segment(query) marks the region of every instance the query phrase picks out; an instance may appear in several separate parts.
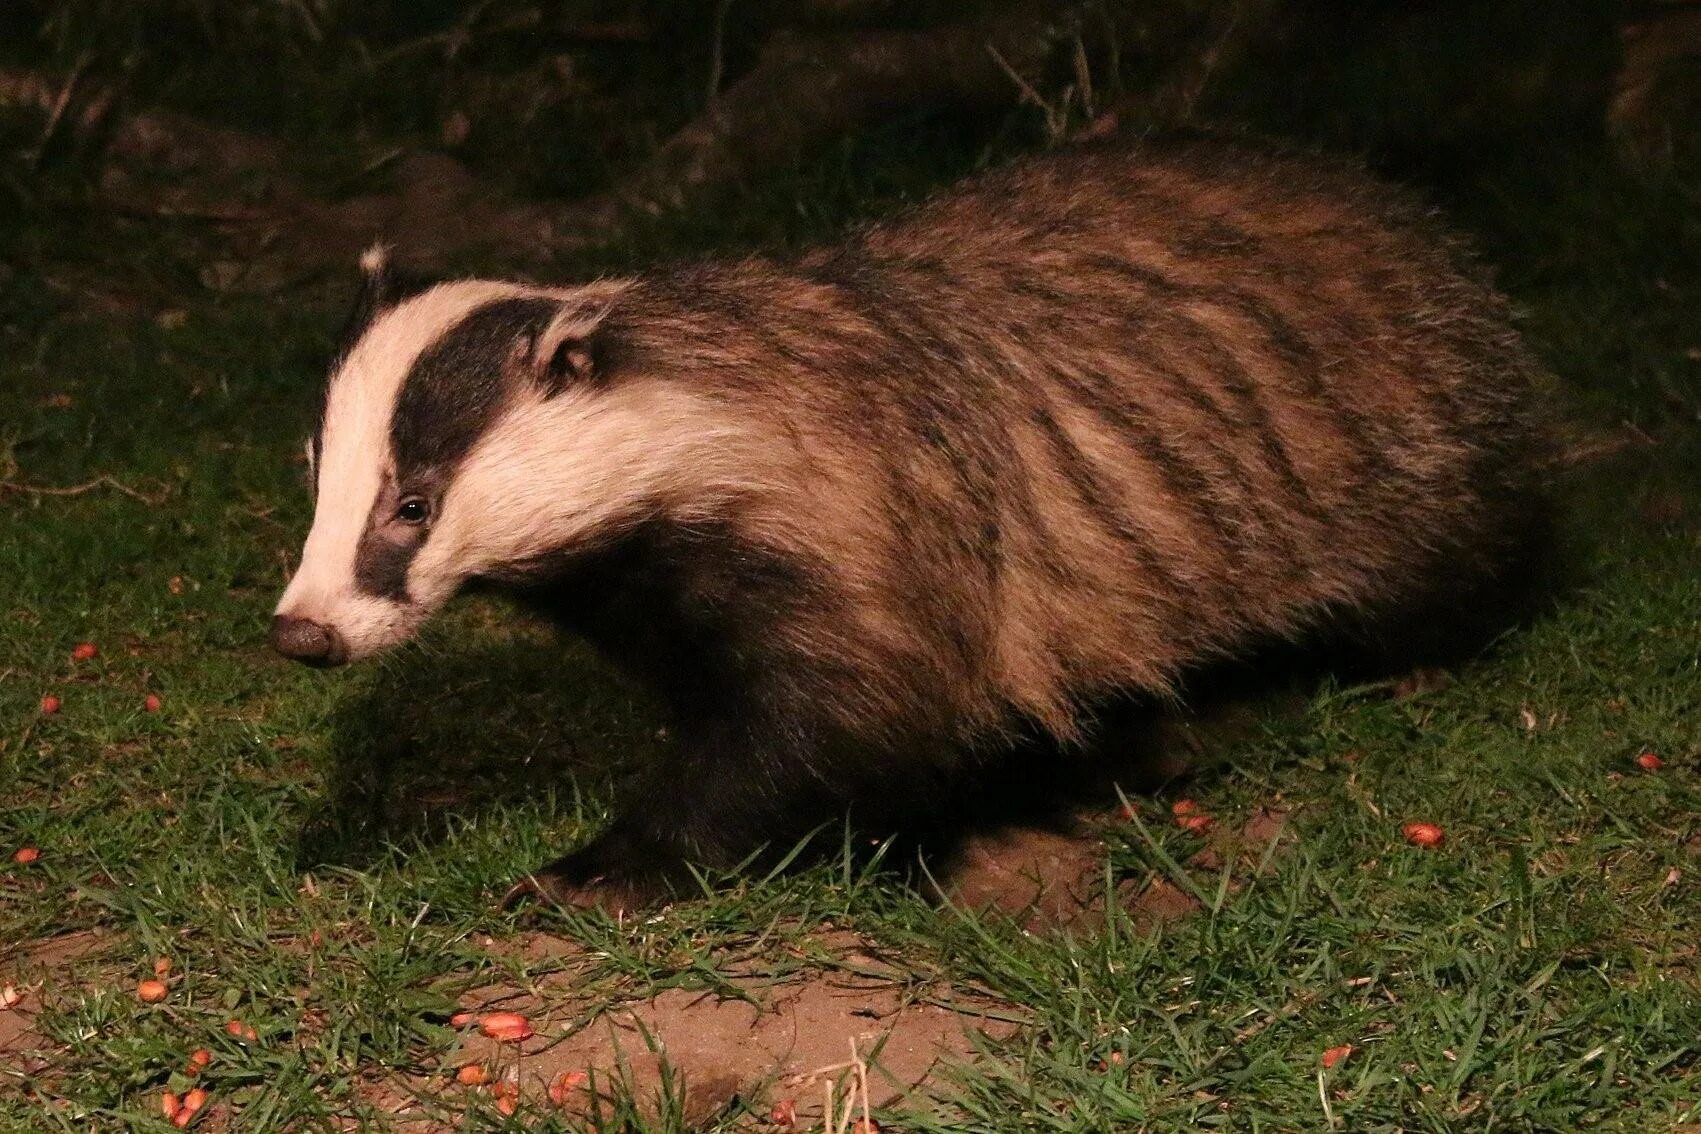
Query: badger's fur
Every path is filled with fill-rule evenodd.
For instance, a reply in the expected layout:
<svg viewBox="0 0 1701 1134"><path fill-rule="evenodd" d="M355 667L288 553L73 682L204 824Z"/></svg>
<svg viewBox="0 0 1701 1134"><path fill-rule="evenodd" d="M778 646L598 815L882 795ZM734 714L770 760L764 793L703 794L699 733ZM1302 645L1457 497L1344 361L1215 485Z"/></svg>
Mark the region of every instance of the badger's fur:
<svg viewBox="0 0 1701 1134"><path fill-rule="evenodd" d="M534 887L561 900L644 898L692 860L725 867L861 801L893 799L934 769L1026 733L1078 740L1096 701L1119 692L1164 692L1190 667L1329 626L1367 631L1416 625L1420 610L1491 583L1507 564L1532 503L1530 400L1538 370L1510 327L1505 306L1419 204L1345 166L1209 140L1075 149L1016 163L818 252L666 269L569 288L463 279L402 298L376 259L352 341L334 367L312 453L318 505L300 569L279 604L273 639L284 652L319 663L357 658L400 641L467 582L494 582L545 608L650 683L672 712L678 738L664 762L637 776L627 805L603 837L533 876Z"/></svg>

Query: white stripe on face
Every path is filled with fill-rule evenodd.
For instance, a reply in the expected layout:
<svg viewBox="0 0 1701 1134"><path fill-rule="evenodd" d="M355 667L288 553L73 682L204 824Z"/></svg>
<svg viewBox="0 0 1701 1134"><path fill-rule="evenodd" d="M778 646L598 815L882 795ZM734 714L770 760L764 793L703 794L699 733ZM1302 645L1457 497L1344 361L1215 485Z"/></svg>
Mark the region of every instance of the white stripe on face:
<svg viewBox="0 0 1701 1134"><path fill-rule="evenodd" d="M403 383L421 353L474 309L501 298L537 293L519 285L494 281L463 281L437 286L382 314L359 340L329 383L319 457L314 522L303 549L302 562L278 604L277 613L307 619L335 629L346 643L351 660L406 638L421 617L403 604L360 594L355 584L356 554L385 476L394 472L390 441L391 422Z"/></svg>
<svg viewBox="0 0 1701 1134"><path fill-rule="evenodd" d="M607 389L570 389L546 400L539 395L517 400L469 453L445 496L439 525L411 564L408 587L422 605L430 607L447 598L468 577L488 573L585 542L647 515L661 514L687 520L757 486L767 463L747 428L723 407L654 378L637 376Z"/></svg>

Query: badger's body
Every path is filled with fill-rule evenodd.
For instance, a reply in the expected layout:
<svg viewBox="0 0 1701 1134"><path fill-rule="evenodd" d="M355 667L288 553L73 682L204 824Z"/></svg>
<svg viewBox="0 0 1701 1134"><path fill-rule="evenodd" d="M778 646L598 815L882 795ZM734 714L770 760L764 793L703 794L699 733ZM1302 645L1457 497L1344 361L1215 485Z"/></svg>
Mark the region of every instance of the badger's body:
<svg viewBox="0 0 1701 1134"><path fill-rule="evenodd" d="M467 581L495 582L548 609L651 682L677 718L675 754L638 778L630 804L604 836L535 876L554 898L645 895L688 860L727 866L860 800L902 792L912 775L1027 730L1075 740L1095 700L1124 691L1163 692L1187 668L1328 625L1391 626L1442 596L1484 586L1504 567L1531 501L1533 363L1508 324L1505 306L1413 201L1344 167L1208 142L1079 149L1024 161L806 256L689 266L566 289L461 280L400 300L375 262L358 335L334 369L315 452L318 508L301 569L280 604L274 641L303 660L343 661L399 640Z"/></svg>

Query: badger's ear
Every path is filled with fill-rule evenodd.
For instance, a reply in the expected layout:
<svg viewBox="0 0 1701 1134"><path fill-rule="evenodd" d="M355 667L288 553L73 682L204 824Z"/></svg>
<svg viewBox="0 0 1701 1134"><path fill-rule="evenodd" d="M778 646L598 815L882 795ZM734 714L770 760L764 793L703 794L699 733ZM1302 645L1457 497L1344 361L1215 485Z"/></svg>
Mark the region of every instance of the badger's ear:
<svg viewBox="0 0 1701 1134"><path fill-rule="evenodd" d="M608 332L603 325L606 310L593 312L566 305L533 337L529 345L527 363L534 379L550 398L571 386L601 383L606 378Z"/></svg>
<svg viewBox="0 0 1701 1134"><path fill-rule="evenodd" d="M337 354L339 358L348 352L379 315L411 296L429 289L435 281L399 270L393 262L387 245L375 244L362 253L359 260L361 280L354 307L343 329Z"/></svg>

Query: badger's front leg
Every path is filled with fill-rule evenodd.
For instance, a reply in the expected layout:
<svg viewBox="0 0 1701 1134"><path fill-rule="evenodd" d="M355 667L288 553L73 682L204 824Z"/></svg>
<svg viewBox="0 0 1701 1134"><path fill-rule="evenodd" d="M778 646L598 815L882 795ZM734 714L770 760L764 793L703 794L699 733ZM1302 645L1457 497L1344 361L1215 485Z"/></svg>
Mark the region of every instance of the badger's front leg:
<svg viewBox="0 0 1701 1134"><path fill-rule="evenodd" d="M525 875L503 897L505 908L535 897L568 907L601 907L615 914L643 908L696 890L692 867L726 870L765 850L779 854L845 806L851 786L833 771L819 730L794 722L719 719L686 731L675 750L644 773L621 795L612 824L588 844Z"/></svg>

